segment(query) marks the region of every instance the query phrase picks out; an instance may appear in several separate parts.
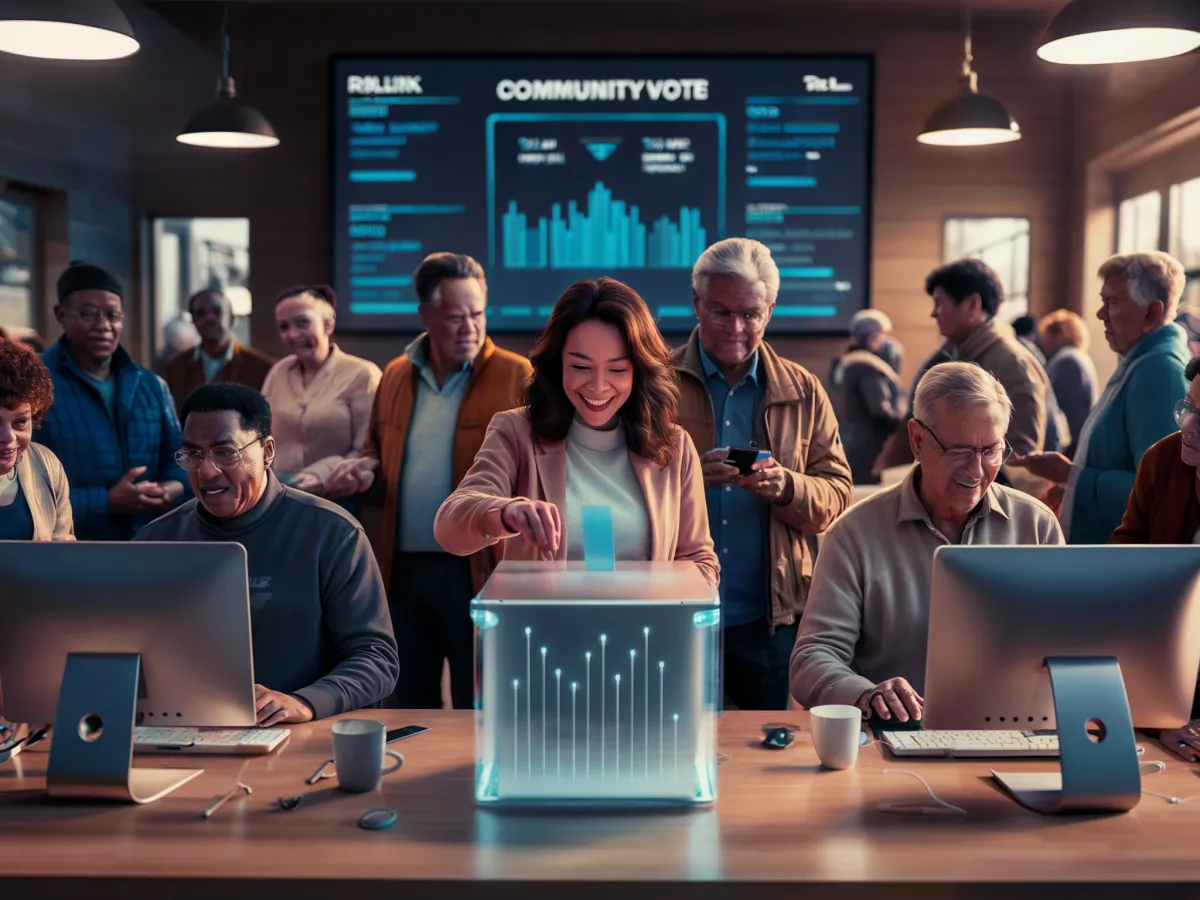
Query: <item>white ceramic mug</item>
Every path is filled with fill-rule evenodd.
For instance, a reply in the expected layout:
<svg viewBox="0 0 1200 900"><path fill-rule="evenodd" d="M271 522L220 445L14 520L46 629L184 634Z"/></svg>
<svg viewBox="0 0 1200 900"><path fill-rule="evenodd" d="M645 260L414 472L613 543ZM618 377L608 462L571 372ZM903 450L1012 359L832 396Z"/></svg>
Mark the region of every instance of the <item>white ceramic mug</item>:
<svg viewBox="0 0 1200 900"><path fill-rule="evenodd" d="M397 771L403 763L403 758L400 754L385 750L386 728L382 722L362 719L343 719L332 725L333 760L340 789L352 793L373 792L381 783L383 775ZM396 762L388 768L383 768L385 755Z"/></svg>
<svg viewBox="0 0 1200 900"><path fill-rule="evenodd" d="M836 704L813 707L809 711L813 742L817 754L823 766L832 769L845 769L853 767L856 763L859 749L859 737L863 722L861 710L854 706Z"/></svg>

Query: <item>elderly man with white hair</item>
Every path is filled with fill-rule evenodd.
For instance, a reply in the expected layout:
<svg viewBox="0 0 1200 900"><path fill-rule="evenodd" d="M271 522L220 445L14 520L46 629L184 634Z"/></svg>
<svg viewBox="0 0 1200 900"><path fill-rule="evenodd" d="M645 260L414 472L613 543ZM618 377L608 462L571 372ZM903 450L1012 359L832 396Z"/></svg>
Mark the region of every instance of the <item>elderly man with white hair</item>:
<svg viewBox="0 0 1200 900"><path fill-rule="evenodd" d="M1189 390L1185 372L1190 357L1184 330L1173 322L1186 280L1182 264L1164 252L1149 252L1113 256L1100 267L1099 276L1103 282L1098 318L1104 323L1107 342L1122 358L1076 441L1073 461L1059 453L1035 453L1012 458L1011 462L1055 483L1063 494L1061 519L1069 544L1104 544L1121 522L1135 480L1138 464L1146 450L1176 429L1173 413L1174 402Z"/></svg>
<svg viewBox="0 0 1200 900"><path fill-rule="evenodd" d="M1061 545L1063 536L1053 513L1039 500L993 482L1012 449L1004 439L1012 414L1012 403L1000 381L974 363L952 362L931 367L919 383L907 432L916 464L905 480L856 504L828 530L817 563L805 615L790 659L792 695L806 708L828 703L855 705L884 719L919 720L922 714L932 560L939 545Z"/></svg>
<svg viewBox="0 0 1200 900"><path fill-rule="evenodd" d="M831 371L830 387L847 457L855 484L875 484L880 478L872 471L875 462L888 439L905 419L904 387L899 379L897 345L891 337L892 323L882 311L868 309L856 313L850 320L850 344L845 353L837 359Z"/></svg>
<svg viewBox="0 0 1200 900"><path fill-rule="evenodd" d="M813 559L805 536L823 532L846 507L851 493L851 475L830 401L818 379L804 368L778 355L763 339L780 286L780 273L766 245L744 238L728 238L706 249L693 268L692 287L698 326L674 357L681 384L679 422L701 452L710 525L722 572L723 667L726 703L744 709L784 709L788 701L787 662L807 597ZM762 456L747 473L725 462L730 447L758 451Z"/></svg>

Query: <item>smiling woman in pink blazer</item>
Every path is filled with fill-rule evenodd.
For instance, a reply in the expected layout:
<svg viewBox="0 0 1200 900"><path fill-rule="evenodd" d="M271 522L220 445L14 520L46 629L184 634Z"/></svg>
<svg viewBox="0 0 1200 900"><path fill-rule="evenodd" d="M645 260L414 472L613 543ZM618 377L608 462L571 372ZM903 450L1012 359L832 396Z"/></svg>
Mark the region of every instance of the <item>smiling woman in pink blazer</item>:
<svg viewBox="0 0 1200 900"><path fill-rule="evenodd" d="M617 560L689 560L716 586L720 569L710 535L700 461L691 439L676 423L679 393L669 351L640 295L621 282L606 278L574 284L559 299L530 356L533 369L524 407L495 415L471 469L440 509L435 520L435 537L447 552L464 556L498 543L502 559L582 559L581 508L588 505L605 505L611 508Z"/></svg>

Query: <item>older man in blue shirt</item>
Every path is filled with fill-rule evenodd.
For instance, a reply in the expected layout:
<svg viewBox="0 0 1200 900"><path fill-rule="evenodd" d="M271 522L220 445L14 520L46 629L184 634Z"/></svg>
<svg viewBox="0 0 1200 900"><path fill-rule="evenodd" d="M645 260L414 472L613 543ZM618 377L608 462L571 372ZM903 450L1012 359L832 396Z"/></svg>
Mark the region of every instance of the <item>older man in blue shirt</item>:
<svg viewBox="0 0 1200 900"><path fill-rule="evenodd" d="M706 497L711 533L721 561L723 605L722 617L725 627L745 625L763 619L762 587L767 581L767 532L769 509L754 495L731 484L708 486ZM699 353L714 412L714 442L717 447L758 448L756 417L763 398L758 349L748 358L746 372L735 386L731 386L720 368L700 343Z"/></svg>
<svg viewBox="0 0 1200 900"><path fill-rule="evenodd" d="M788 703L788 661L807 598L813 563L807 537L825 530L846 506L851 492L851 476L831 404L818 379L798 365L779 356L763 339L779 289L781 276L768 248L758 241L730 237L702 253L693 270L693 298L699 324L686 345L676 350L675 363L681 387L679 420L701 452L712 535L721 566L724 695L727 703L743 709L784 709ZM724 463L730 446L767 452L748 475Z"/></svg>

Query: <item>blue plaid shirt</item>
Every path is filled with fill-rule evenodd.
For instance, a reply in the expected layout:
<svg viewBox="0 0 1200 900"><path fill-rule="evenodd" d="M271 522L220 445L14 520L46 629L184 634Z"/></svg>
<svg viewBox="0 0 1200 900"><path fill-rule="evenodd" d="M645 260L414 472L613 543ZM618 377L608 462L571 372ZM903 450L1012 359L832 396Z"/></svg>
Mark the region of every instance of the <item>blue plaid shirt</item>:
<svg viewBox="0 0 1200 900"><path fill-rule="evenodd" d="M181 429L166 382L135 363L123 347L118 347L111 363L116 382L115 416L110 416L100 395L60 340L45 351L42 357L53 378L55 397L42 428L34 433L35 439L52 450L62 463L68 477L76 537L81 540L126 540L157 516L152 513L134 516L109 514L107 492L131 467L146 466L142 480L161 482L175 480L185 485L183 500L188 498L187 476L173 458L181 443Z"/></svg>

